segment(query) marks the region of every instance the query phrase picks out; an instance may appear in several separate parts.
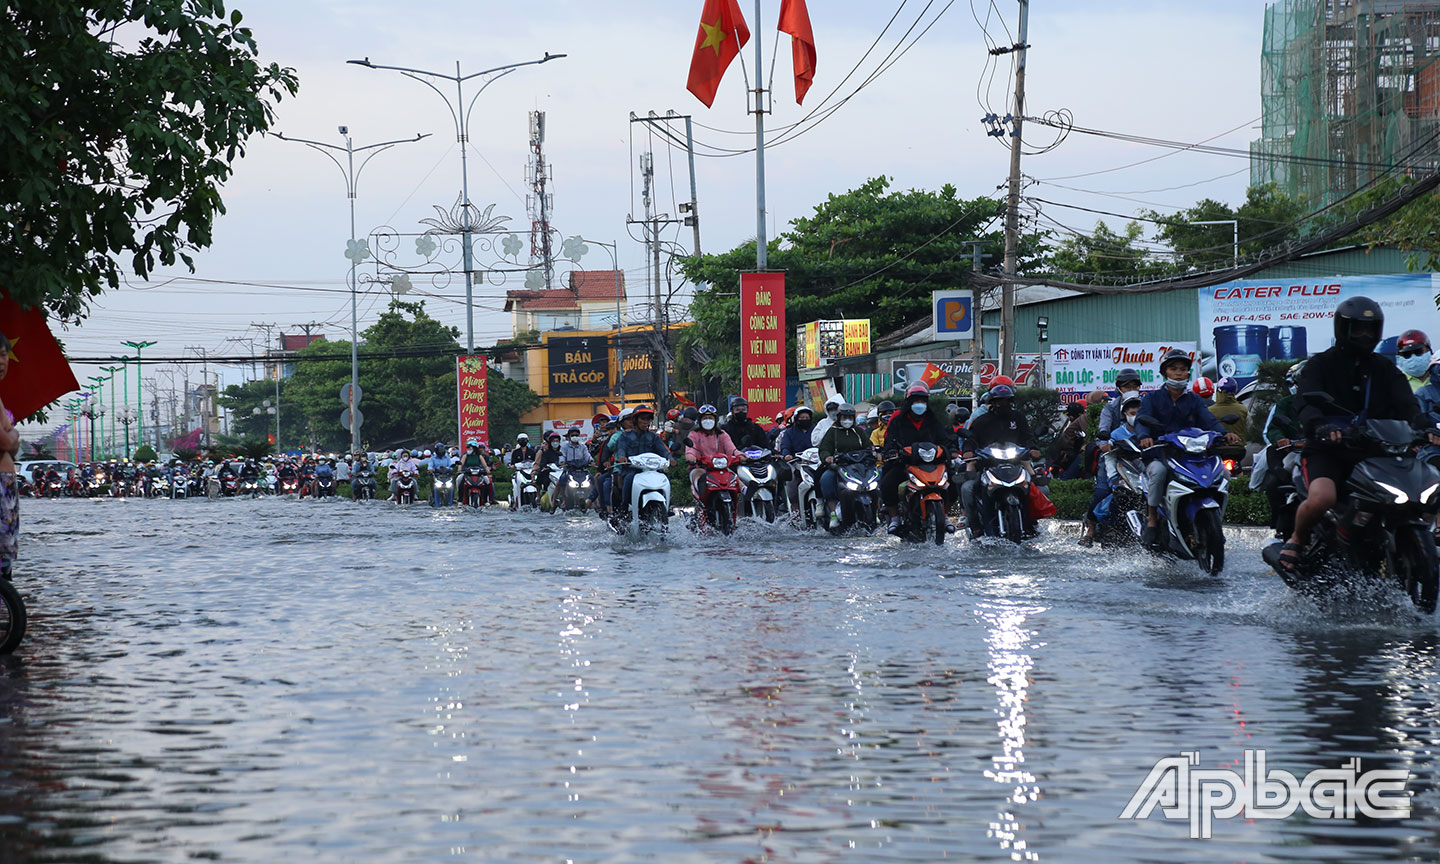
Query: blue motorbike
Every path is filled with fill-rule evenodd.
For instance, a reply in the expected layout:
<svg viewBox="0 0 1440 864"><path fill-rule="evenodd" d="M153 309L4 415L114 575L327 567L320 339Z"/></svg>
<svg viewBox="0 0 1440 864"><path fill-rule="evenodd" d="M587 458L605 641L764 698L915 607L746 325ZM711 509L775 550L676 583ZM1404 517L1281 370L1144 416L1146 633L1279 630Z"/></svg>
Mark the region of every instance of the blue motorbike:
<svg viewBox="0 0 1440 864"><path fill-rule="evenodd" d="M1160 437L1154 446L1142 451L1134 439L1122 442L1117 448L1119 470L1116 482L1116 500L1133 506L1123 512L1124 518L1137 541L1143 534L1147 520L1145 509L1146 490L1144 472L1139 468L1140 456L1148 460L1163 459L1168 471L1168 482L1159 512L1158 535L1154 549L1182 560L1195 560L1208 574L1215 575L1223 571L1225 554L1223 519L1228 499L1229 474L1221 456L1214 452L1224 437L1223 433L1189 428Z"/></svg>

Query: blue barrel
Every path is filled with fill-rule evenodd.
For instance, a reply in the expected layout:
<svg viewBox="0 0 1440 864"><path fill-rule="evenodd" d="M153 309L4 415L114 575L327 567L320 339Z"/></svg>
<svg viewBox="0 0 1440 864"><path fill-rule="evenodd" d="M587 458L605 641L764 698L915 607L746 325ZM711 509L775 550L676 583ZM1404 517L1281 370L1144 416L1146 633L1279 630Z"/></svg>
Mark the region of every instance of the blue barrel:
<svg viewBox="0 0 1440 864"><path fill-rule="evenodd" d="M1214 328L1213 332L1217 362L1217 372L1220 377L1236 378L1242 387L1257 378L1260 363L1266 360L1268 327L1263 325L1227 325Z"/></svg>
<svg viewBox="0 0 1440 864"><path fill-rule="evenodd" d="M1306 328L1299 326L1278 326L1269 329L1267 360L1300 360L1308 357Z"/></svg>

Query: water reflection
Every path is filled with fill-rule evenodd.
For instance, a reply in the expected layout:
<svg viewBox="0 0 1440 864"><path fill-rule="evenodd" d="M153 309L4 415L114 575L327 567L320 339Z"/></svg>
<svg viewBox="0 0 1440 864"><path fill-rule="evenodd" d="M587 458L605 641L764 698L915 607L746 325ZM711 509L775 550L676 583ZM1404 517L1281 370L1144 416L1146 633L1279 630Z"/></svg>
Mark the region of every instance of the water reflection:
<svg viewBox="0 0 1440 864"><path fill-rule="evenodd" d="M1027 705L1034 661L1030 652L1044 644L1033 641L1037 631L1025 627L1029 617L1045 613L1045 607L1005 600L978 603L975 612L988 626L986 641L989 657L987 682L994 687L1000 748L984 775L1006 790L1005 802L997 812L996 821L989 823L988 833L1014 861L1038 861L1040 856L1023 834L1026 825L1021 818L1027 805L1040 799L1041 791L1037 779L1026 764Z"/></svg>

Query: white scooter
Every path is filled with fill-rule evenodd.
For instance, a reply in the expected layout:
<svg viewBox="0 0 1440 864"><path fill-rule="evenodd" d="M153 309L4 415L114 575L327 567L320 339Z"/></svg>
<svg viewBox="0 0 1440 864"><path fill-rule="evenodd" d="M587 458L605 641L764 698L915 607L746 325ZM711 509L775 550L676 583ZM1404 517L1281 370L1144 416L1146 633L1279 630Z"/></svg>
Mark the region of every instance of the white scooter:
<svg viewBox="0 0 1440 864"><path fill-rule="evenodd" d="M667 457L652 453L644 453L629 458L629 465L642 469L631 480L630 511L628 524L623 524L613 517L609 523L618 534L627 534L632 540L649 533L662 534L667 533L671 492L669 476L665 472L671 462ZM615 482L622 482L618 476Z"/></svg>
<svg viewBox="0 0 1440 864"><path fill-rule="evenodd" d="M535 481L535 470L533 461L523 461L513 465L512 489L509 499L509 506L511 511L517 511L522 508L535 509L539 504L539 494L538 487Z"/></svg>
<svg viewBox="0 0 1440 864"><path fill-rule="evenodd" d="M799 508L798 517L803 528L815 528L820 517L824 513L818 487L818 482L822 467L818 449L812 446L799 454L795 470L799 471L798 498Z"/></svg>

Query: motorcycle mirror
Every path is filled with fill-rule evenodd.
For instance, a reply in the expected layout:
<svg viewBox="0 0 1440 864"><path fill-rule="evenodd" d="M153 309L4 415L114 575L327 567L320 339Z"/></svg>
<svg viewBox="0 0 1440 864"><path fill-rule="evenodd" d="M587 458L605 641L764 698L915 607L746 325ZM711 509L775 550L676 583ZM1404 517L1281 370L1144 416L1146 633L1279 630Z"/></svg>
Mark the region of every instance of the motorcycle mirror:
<svg viewBox="0 0 1440 864"><path fill-rule="evenodd" d="M1138 415L1137 420L1148 427L1155 427L1157 428L1163 425L1154 417L1150 415Z"/></svg>

